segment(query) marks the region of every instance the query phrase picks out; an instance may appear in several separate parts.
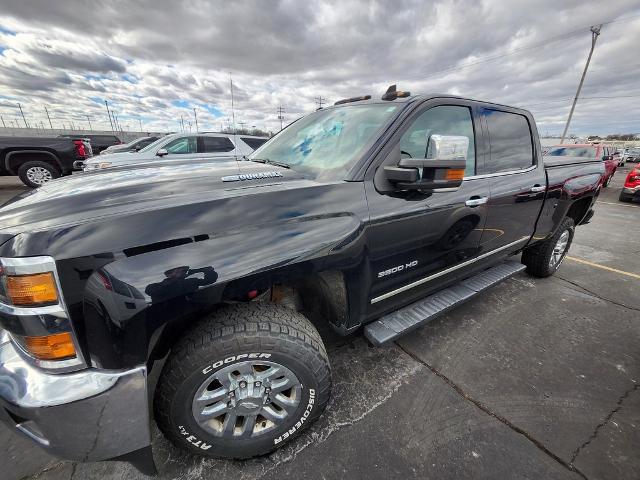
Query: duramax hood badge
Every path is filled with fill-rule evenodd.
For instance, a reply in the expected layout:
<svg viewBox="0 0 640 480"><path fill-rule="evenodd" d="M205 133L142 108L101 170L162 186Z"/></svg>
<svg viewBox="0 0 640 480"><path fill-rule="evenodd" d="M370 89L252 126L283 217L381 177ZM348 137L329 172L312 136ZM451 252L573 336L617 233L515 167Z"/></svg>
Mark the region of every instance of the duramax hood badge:
<svg viewBox="0 0 640 480"><path fill-rule="evenodd" d="M230 182L250 180L264 179L267 178L283 177L282 173L277 171L266 171L268 172L263 172L242 174L225 176L221 177L223 182Z"/></svg>

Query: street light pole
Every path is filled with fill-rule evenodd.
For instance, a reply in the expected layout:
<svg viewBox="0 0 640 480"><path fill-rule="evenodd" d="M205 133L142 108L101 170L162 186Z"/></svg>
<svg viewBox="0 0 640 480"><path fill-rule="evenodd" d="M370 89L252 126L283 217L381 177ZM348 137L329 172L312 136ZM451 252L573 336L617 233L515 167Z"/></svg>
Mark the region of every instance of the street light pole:
<svg viewBox="0 0 640 480"><path fill-rule="evenodd" d="M111 113L110 113L107 100L105 100L105 104L107 111L110 123L112 129L112 133L115 133L113 122L111 117Z"/></svg>
<svg viewBox="0 0 640 480"><path fill-rule="evenodd" d="M197 116L196 109L194 106L193 109L194 115L196 127L196 132L198 132L199 131L198 122Z"/></svg>
<svg viewBox="0 0 640 480"><path fill-rule="evenodd" d="M597 39L600 34L600 32L602 25L592 26L590 30L591 30L592 34L592 40L591 47L578 87L564 130L562 136L560 144L564 143L565 138L567 134L574 111L577 101L579 97L590 62L595 46Z"/></svg>
<svg viewBox="0 0 640 480"><path fill-rule="evenodd" d="M46 106L44 107L50 126L51 130L53 130L52 124L48 111L48 110Z"/></svg>
<svg viewBox="0 0 640 480"><path fill-rule="evenodd" d="M29 128L29 125L27 124L25 116L21 107L20 103L18 103L18 106L20 110L26 128Z"/></svg>

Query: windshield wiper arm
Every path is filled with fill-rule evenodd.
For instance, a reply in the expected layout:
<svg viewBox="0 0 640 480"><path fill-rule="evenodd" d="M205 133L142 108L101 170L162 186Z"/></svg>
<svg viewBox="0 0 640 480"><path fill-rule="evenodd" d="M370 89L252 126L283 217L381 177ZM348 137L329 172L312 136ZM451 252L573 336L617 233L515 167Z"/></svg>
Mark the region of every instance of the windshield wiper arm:
<svg viewBox="0 0 640 480"><path fill-rule="evenodd" d="M254 158L250 158L246 157L248 160L260 163L269 164L277 166L288 169L290 168L290 165L285 163L272 160L268 159Z"/></svg>
<svg viewBox="0 0 640 480"><path fill-rule="evenodd" d="M266 160L267 163L284 168L289 169L291 168L290 165L285 163L271 160Z"/></svg>
<svg viewBox="0 0 640 480"><path fill-rule="evenodd" d="M267 163L267 160L263 159L254 158L250 158L245 155L242 156L243 160L251 161L261 163Z"/></svg>

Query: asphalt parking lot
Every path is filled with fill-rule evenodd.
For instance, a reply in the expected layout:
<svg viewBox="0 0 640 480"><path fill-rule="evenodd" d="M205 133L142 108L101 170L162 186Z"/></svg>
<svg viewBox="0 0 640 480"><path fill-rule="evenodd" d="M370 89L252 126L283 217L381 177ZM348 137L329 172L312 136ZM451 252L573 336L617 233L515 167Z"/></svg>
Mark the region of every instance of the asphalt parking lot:
<svg viewBox="0 0 640 480"><path fill-rule="evenodd" d="M172 447L156 430L154 448L161 479L340 478L427 478L450 479L471 478L640 479L640 241L640 204L621 204L617 198L626 172L621 170L600 197L593 223L578 229L570 253L556 276L538 280L521 273L387 348L372 348L360 337L344 340L327 336L334 379L333 398L324 416L303 436L267 457L241 462L194 458ZM146 478L127 464L119 462L76 464L55 460L21 437L0 426L0 462L4 479L97 479ZM0 203L23 189L16 178L0 178Z"/></svg>

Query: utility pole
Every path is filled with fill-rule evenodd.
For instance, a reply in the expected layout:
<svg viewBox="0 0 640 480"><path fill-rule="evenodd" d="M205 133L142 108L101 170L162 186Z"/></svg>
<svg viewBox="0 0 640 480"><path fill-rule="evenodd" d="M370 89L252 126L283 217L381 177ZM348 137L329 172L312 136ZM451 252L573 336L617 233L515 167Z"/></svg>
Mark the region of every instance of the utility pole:
<svg viewBox="0 0 640 480"><path fill-rule="evenodd" d="M184 132L185 132L185 129L183 116L182 113L180 117L181 127L181 131Z"/></svg>
<svg viewBox="0 0 640 480"><path fill-rule="evenodd" d="M111 127L113 133L115 133L113 122L111 117L111 113L110 113L107 100L105 100L105 104L107 111Z"/></svg>
<svg viewBox="0 0 640 480"><path fill-rule="evenodd" d="M141 118L139 118L139 124L140 132L144 131L142 129L142 125Z"/></svg>
<svg viewBox="0 0 640 480"><path fill-rule="evenodd" d="M322 109L324 103L327 103L325 98L321 96L317 96L319 97L315 97L314 100L318 106L317 110Z"/></svg>
<svg viewBox="0 0 640 480"><path fill-rule="evenodd" d="M234 98L233 85L232 79L231 72L229 72L230 79L231 95L232 116L233 122L233 134L237 133L236 132L235 121L234 102Z"/></svg>
<svg viewBox="0 0 640 480"><path fill-rule="evenodd" d="M193 122L189 121L188 120L189 132L191 132L192 124L192 123Z"/></svg>
<svg viewBox="0 0 640 480"><path fill-rule="evenodd" d="M590 30L592 34L591 47L577 90L562 136L560 144L564 143L564 140L567 134L577 101L579 97L584 81L592 56L602 25L592 26Z"/></svg>
<svg viewBox="0 0 640 480"><path fill-rule="evenodd" d="M0 119L2 120L3 128L7 129L6 128L6 125L3 117L0 114Z"/></svg>
<svg viewBox="0 0 640 480"><path fill-rule="evenodd" d="M196 109L194 106L193 109L194 115L196 127L196 132L200 131L199 130L197 116Z"/></svg>
<svg viewBox="0 0 640 480"><path fill-rule="evenodd" d="M89 116L87 114L86 116L89 126L89 130L92 131L92 127Z"/></svg>
<svg viewBox="0 0 640 480"><path fill-rule="evenodd" d="M284 116L285 111L281 104L278 108L278 117L277 117L280 121L281 126L280 130L284 129L283 128L283 124Z"/></svg>
<svg viewBox="0 0 640 480"><path fill-rule="evenodd" d="M50 126L50 127L53 131L52 123L48 112L48 110L46 106L44 107Z"/></svg>
<svg viewBox="0 0 640 480"><path fill-rule="evenodd" d="M18 103L18 106L20 110L26 128L29 128L29 124L28 126L25 116L21 107L20 103Z"/></svg>

